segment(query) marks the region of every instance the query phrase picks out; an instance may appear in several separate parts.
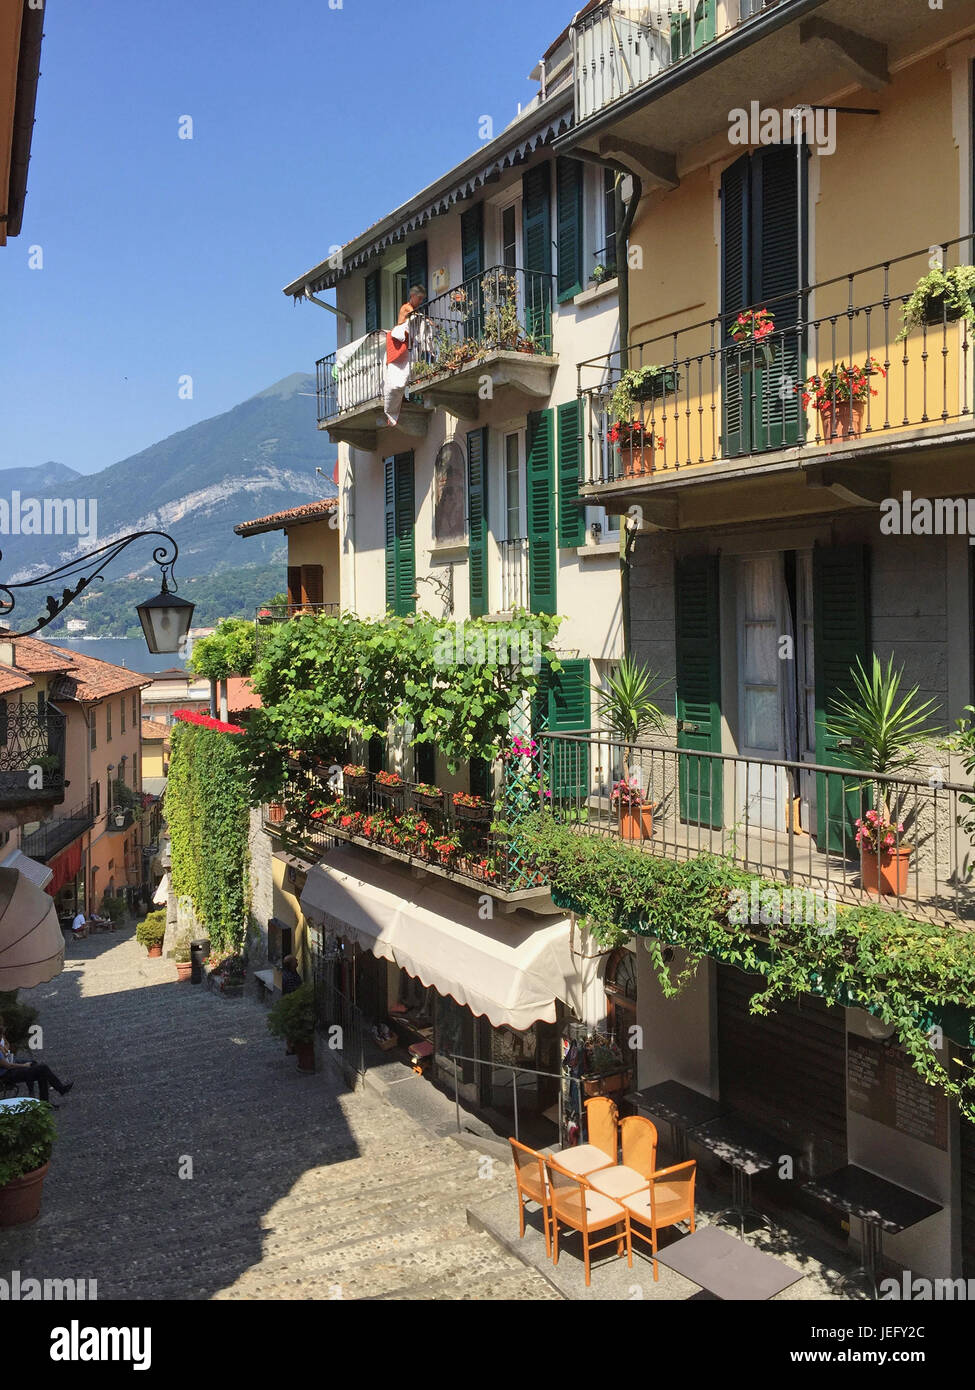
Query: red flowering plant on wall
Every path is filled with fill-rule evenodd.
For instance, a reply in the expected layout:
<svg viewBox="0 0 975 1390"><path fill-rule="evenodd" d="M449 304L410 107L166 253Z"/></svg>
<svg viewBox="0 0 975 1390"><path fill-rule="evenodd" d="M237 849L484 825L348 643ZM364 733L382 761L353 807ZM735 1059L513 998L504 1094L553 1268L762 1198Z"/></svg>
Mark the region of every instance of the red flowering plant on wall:
<svg viewBox="0 0 975 1390"><path fill-rule="evenodd" d="M864 818L856 820L856 844L860 849L876 855L890 853L900 844L899 838L904 832L905 826L885 814L872 809L866 812Z"/></svg>
<svg viewBox="0 0 975 1390"><path fill-rule="evenodd" d="M842 363L819 374L814 374L796 388L801 393L803 408L808 408L812 403L817 411L832 407L834 401L839 404L860 404L866 401L868 396L878 394L877 390L870 386L869 377L875 374L885 378L887 372L875 358L869 357L863 366L853 365L849 367Z"/></svg>
<svg viewBox="0 0 975 1390"><path fill-rule="evenodd" d="M774 317L768 309L764 307L756 310L748 310L740 313L730 330L730 334L739 345L754 342L760 342L774 332Z"/></svg>
<svg viewBox="0 0 975 1390"><path fill-rule="evenodd" d="M202 714L192 709L181 709L174 711L173 718L181 722L192 724L217 732L236 735L245 734L246 730L241 726L223 722L208 715Z"/></svg>

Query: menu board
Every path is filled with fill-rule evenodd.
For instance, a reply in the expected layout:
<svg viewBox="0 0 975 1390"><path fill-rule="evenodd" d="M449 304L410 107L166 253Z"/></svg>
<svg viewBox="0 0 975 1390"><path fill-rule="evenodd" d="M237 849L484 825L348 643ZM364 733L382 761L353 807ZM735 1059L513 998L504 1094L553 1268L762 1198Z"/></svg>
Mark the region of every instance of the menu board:
<svg viewBox="0 0 975 1390"><path fill-rule="evenodd" d="M848 1102L851 1111L864 1115L901 1133L942 1150L947 1148L948 1124L948 1100L944 1094L926 1083L914 1069L908 1055L896 1045L850 1034L848 1038L847 1074Z"/></svg>

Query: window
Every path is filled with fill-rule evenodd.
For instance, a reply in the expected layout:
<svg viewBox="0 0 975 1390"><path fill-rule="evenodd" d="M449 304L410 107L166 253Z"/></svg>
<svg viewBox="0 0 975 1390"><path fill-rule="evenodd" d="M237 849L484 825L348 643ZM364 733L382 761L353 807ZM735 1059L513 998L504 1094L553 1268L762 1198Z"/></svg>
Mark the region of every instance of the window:
<svg viewBox="0 0 975 1390"><path fill-rule="evenodd" d="M385 540L386 602L387 610L398 616L405 616L416 612L414 455L410 451L385 460Z"/></svg>
<svg viewBox="0 0 975 1390"><path fill-rule="evenodd" d="M101 803L100 782L96 780L92 783L91 790L91 795L92 815L96 818L101 814Z"/></svg>
<svg viewBox="0 0 975 1390"><path fill-rule="evenodd" d="M616 239L616 190L617 174L612 170L604 169L603 201L603 226L602 233L603 249L597 258L608 269L615 269L617 262Z"/></svg>
<svg viewBox="0 0 975 1390"><path fill-rule="evenodd" d="M106 726L106 742L112 742L112 725L111 704L107 702L105 706Z"/></svg>
<svg viewBox="0 0 975 1390"><path fill-rule="evenodd" d="M501 211L501 261L505 267L516 268L518 264L518 205L513 203Z"/></svg>
<svg viewBox="0 0 975 1390"><path fill-rule="evenodd" d="M132 718L133 726L136 727L139 722L139 695L135 693L132 697Z"/></svg>
<svg viewBox="0 0 975 1390"><path fill-rule="evenodd" d="M524 475L521 462L522 452L522 437L520 433L513 433L505 436L505 499L506 519L505 536L508 541L524 537L522 484Z"/></svg>
<svg viewBox="0 0 975 1390"><path fill-rule="evenodd" d="M89 734L90 742L90 749L94 750L97 746L97 707L93 707L90 716Z"/></svg>
<svg viewBox="0 0 975 1390"><path fill-rule="evenodd" d="M120 731L123 735L126 731L126 718L125 703L124 698L120 701Z"/></svg>
<svg viewBox="0 0 975 1390"><path fill-rule="evenodd" d="M44 690L38 690L37 703L38 719L41 724L45 722L46 708L46 696Z"/></svg>

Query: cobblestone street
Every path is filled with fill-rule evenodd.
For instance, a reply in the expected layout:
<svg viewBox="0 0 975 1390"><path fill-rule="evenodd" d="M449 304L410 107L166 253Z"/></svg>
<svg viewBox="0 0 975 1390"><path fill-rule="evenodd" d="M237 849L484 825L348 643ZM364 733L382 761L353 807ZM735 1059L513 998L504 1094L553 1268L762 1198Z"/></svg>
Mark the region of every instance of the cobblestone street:
<svg viewBox="0 0 975 1390"><path fill-rule="evenodd" d="M465 1207L510 1186L508 1165L494 1164L494 1176L483 1176L477 1154L432 1134L370 1092L349 1093L330 1071L304 1077L265 1028L265 1009L253 999L229 1000L177 980L170 960L148 960L129 930L72 944L62 976L20 997L40 1008L45 1060L76 1087L57 1112L59 1130L40 1219L31 1226L0 1232L0 1276L97 1279L98 1299L285 1299L294 1298L549 1299L557 1296L546 1281L466 1225ZM179 1177L189 1158L193 1177Z"/></svg>

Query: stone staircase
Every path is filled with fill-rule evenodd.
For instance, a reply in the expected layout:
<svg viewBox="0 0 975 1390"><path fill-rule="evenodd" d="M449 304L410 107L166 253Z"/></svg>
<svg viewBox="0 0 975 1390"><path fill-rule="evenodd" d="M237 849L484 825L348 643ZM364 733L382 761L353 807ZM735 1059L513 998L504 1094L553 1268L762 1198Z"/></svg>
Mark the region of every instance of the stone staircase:
<svg viewBox="0 0 975 1390"><path fill-rule="evenodd" d="M305 1077L266 1030L264 1009L255 999L229 1000L188 984L178 985L170 960L148 960L130 930L71 944L64 974L23 996L41 1010L46 1062L76 1087L58 1111L59 1132L40 1219L31 1227L0 1231L0 1278L17 1268L22 1277L96 1279L99 1298L172 1299L557 1299L546 1280L466 1224L468 1203L513 1189L509 1166L434 1134L368 1090L350 1094L330 1069Z"/></svg>

